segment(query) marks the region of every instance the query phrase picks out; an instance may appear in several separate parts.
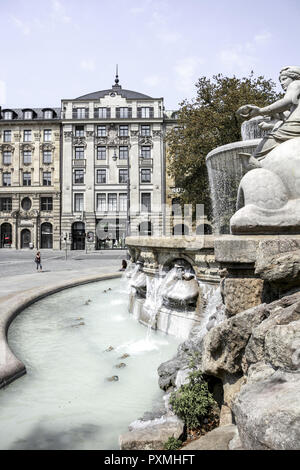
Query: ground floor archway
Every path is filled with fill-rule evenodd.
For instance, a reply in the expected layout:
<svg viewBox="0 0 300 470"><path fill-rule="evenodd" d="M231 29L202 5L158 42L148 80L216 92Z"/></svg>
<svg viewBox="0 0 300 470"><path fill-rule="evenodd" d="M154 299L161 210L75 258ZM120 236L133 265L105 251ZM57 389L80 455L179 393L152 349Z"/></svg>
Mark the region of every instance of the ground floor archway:
<svg viewBox="0 0 300 470"><path fill-rule="evenodd" d="M29 229L23 229L21 232L21 248L28 248L30 247L31 239L31 233Z"/></svg>
<svg viewBox="0 0 300 470"><path fill-rule="evenodd" d="M9 223L4 223L1 225L0 240L0 244L1 248L8 247L10 247L12 243L12 225Z"/></svg>
<svg viewBox="0 0 300 470"><path fill-rule="evenodd" d="M85 224L82 222L74 222L72 226L72 242L71 249L74 250L84 250L85 248Z"/></svg>
<svg viewBox="0 0 300 470"><path fill-rule="evenodd" d="M51 223L46 222L42 224L41 225L41 248L45 248L52 249L53 247L53 228Z"/></svg>

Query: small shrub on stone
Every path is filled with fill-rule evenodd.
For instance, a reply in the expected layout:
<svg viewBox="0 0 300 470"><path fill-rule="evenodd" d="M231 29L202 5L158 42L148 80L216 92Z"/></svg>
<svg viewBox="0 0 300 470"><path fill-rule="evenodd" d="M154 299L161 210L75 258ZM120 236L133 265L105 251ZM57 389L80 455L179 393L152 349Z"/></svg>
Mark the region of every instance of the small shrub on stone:
<svg viewBox="0 0 300 470"><path fill-rule="evenodd" d="M173 437L169 437L169 439L165 442L164 446L164 450L178 450L182 445L182 441Z"/></svg>
<svg viewBox="0 0 300 470"><path fill-rule="evenodd" d="M185 423L188 429L192 430L201 426L203 418L208 415L215 402L212 395L209 391L207 382L203 378L201 371L197 370L189 374L189 382L183 385L176 391L171 394L170 403L175 414L181 418Z"/></svg>

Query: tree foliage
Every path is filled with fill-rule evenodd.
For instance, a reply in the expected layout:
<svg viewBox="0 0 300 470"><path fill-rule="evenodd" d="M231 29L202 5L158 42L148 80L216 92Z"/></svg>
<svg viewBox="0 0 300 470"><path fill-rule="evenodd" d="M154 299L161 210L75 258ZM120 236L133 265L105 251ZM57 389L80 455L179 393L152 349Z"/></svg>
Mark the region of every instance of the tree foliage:
<svg viewBox="0 0 300 470"><path fill-rule="evenodd" d="M225 144L241 140L240 132L242 120L236 114L237 109L244 104L254 104L261 107L265 106L278 99L283 95L276 92L274 82L261 76L255 78L252 71L250 76L239 79L235 77L225 77L221 74L215 75L210 79L204 76L200 78L196 84L196 98L190 102L186 100L181 103L178 115L178 125L167 134L167 141L169 148L168 157L169 161L168 168L169 175L175 180L175 185L183 190L181 197L182 203L205 204L205 212L210 215L210 202L207 171L205 161L207 155L212 149Z"/></svg>

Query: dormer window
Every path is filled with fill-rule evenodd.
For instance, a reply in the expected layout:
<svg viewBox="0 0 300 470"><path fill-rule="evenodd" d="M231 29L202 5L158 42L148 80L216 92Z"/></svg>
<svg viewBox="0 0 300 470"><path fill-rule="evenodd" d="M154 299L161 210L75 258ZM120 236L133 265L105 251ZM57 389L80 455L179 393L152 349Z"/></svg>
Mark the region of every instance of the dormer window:
<svg viewBox="0 0 300 470"><path fill-rule="evenodd" d="M7 111L3 112L3 118L6 120L12 120L13 118L13 112L11 111Z"/></svg>
<svg viewBox="0 0 300 470"><path fill-rule="evenodd" d="M43 113L44 119L52 119L53 117L53 111L51 110L44 110Z"/></svg>
<svg viewBox="0 0 300 470"><path fill-rule="evenodd" d="M27 110L23 112L23 118L26 119L32 119L32 111L28 110Z"/></svg>

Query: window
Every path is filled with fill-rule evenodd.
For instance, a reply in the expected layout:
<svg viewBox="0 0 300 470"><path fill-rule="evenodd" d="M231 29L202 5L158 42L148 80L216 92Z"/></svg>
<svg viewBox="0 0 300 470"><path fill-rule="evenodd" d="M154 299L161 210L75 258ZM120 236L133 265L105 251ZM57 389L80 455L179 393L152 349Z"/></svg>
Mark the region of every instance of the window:
<svg viewBox="0 0 300 470"><path fill-rule="evenodd" d="M51 141L51 130L47 129L45 129L44 132L44 141Z"/></svg>
<svg viewBox="0 0 300 470"><path fill-rule="evenodd" d="M141 146L141 157L145 159L150 159L151 157L151 147L149 146Z"/></svg>
<svg viewBox="0 0 300 470"><path fill-rule="evenodd" d="M24 111L23 116L24 119L32 119L32 111L28 110L26 111Z"/></svg>
<svg viewBox="0 0 300 470"><path fill-rule="evenodd" d="M5 198L0 198L0 211L9 212L12 210L12 198L10 197L3 197Z"/></svg>
<svg viewBox="0 0 300 470"><path fill-rule="evenodd" d="M151 194L149 193L142 193L141 196L141 211L146 212L151 212Z"/></svg>
<svg viewBox="0 0 300 470"><path fill-rule="evenodd" d="M84 108L79 108L75 109L75 115L77 119L84 119L86 116L86 109Z"/></svg>
<svg viewBox="0 0 300 470"><path fill-rule="evenodd" d="M4 151L3 154L3 164L11 164L12 160L12 152L10 151Z"/></svg>
<svg viewBox="0 0 300 470"><path fill-rule="evenodd" d="M132 114L132 109L127 107L119 107L121 108L116 108L116 117L119 118L131 118Z"/></svg>
<svg viewBox="0 0 300 470"><path fill-rule="evenodd" d="M52 159L52 152L47 150L48 151L44 150L46 151L43 151L43 163L46 164L51 163Z"/></svg>
<svg viewBox="0 0 300 470"><path fill-rule="evenodd" d="M97 159L100 160L106 160L106 147L102 146L98 146L97 149Z"/></svg>
<svg viewBox="0 0 300 470"><path fill-rule="evenodd" d="M40 205L41 211L52 211L53 209L53 201L52 197L41 197L40 201Z"/></svg>
<svg viewBox="0 0 300 470"><path fill-rule="evenodd" d="M119 182L120 184L124 184L127 183L128 179L128 169L120 169L119 172Z"/></svg>
<svg viewBox="0 0 300 470"><path fill-rule="evenodd" d="M31 173L29 172L24 172L23 175L23 185L26 186L31 186Z"/></svg>
<svg viewBox="0 0 300 470"><path fill-rule="evenodd" d="M43 172L43 186L51 186L51 172Z"/></svg>
<svg viewBox="0 0 300 470"><path fill-rule="evenodd" d="M75 137L83 137L84 135L84 126L75 126Z"/></svg>
<svg viewBox="0 0 300 470"><path fill-rule="evenodd" d="M128 135L128 126L126 125L120 125L119 128L119 136L122 136L127 137Z"/></svg>
<svg viewBox="0 0 300 470"><path fill-rule="evenodd" d="M104 193L98 193L97 196L97 211L102 211L100 212L106 211L106 194Z"/></svg>
<svg viewBox="0 0 300 470"><path fill-rule="evenodd" d="M11 173L5 172L3 174L3 186L11 186Z"/></svg>
<svg viewBox="0 0 300 470"><path fill-rule="evenodd" d="M43 112L44 118L45 119L52 119L53 117L53 111L51 110L46 110Z"/></svg>
<svg viewBox="0 0 300 470"><path fill-rule="evenodd" d="M114 194L108 194L108 211L117 211L117 194L113 193Z"/></svg>
<svg viewBox="0 0 300 470"><path fill-rule="evenodd" d="M31 199L28 197L26 197L22 199L21 204L22 209L26 210L30 210L30 209L32 205Z"/></svg>
<svg viewBox="0 0 300 470"><path fill-rule="evenodd" d="M128 159L128 146L120 146L119 149L119 159Z"/></svg>
<svg viewBox="0 0 300 470"><path fill-rule="evenodd" d="M154 116L154 108L152 107L138 107L137 112L137 117L140 118L153 118Z"/></svg>
<svg viewBox="0 0 300 470"><path fill-rule="evenodd" d="M149 169L141 169L141 183L150 183L151 181L151 170Z"/></svg>
<svg viewBox="0 0 300 470"><path fill-rule="evenodd" d="M97 136L100 137L105 137L107 135L106 132L106 126L97 126Z"/></svg>
<svg viewBox="0 0 300 470"><path fill-rule="evenodd" d="M78 193L74 195L74 201L75 211L78 212L83 211L84 203L83 197L83 193Z"/></svg>
<svg viewBox="0 0 300 470"><path fill-rule="evenodd" d="M100 184L106 183L106 169L97 169L97 183Z"/></svg>
<svg viewBox="0 0 300 470"><path fill-rule="evenodd" d="M23 136L23 140L26 142L30 142L31 140L31 130L24 130Z"/></svg>
<svg viewBox="0 0 300 470"><path fill-rule="evenodd" d="M4 130L4 134L3 139L4 142L11 142L11 130Z"/></svg>
<svg viewBox="0 0 300 470"><path fill-rule="evenodd" d="M75 159L84 159L84 147L75 147Z"/></svg>
<svg viewBox="0 0 300 470"><path fill-rule="evenodd" d="M97 108L99 109L95 109L95 118L104 119L110 118L110 108Z"/></svg>
<svg viewBox="0 0 300 470"><path fill-rule="evenodd" d="M74 172L74 183L76 184L80 184L84 183L84 170L82 169L76 169Z"/></svg>
<svg viewBox="0 0 300 470"><path fill-rule="evenodd" d="M32 161L32 152L30 151L24 151L23 154L23 163L26 164L30 164Z"/></svg>
<svg viewBox="0 0 300 470"><path fill-rule="evenodd" d="M150 125L142 125L141 128L141 135L144 136L150 136Z"/></svg>
<svg viewBox="0 0 300 470"><path fill-rule="evenodd" d="M122 193L120 194L119 195L119 210L122 211L127 211L127 195L126 193Z"/></svg>
<svg viewBox="0 0 300 470"><path fill-rule="evenodd" d="M5 111L3 115L3 116L5 120L9 120L13 119L13 112L11 111Z"/></svg>

